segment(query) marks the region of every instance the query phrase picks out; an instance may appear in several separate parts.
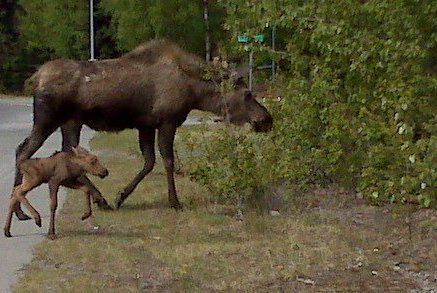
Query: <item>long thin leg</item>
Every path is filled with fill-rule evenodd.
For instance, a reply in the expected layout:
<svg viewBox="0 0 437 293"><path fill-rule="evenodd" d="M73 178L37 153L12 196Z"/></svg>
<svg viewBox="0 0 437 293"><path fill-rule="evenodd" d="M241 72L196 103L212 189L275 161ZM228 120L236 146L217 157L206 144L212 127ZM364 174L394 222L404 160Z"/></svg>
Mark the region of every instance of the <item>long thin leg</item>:
<svg viewBox="0 0 437 293"><path fill-rule="evenodd" d="M74 180L70 180L62 182L62 186L73 189L79 189L83 191L85 196L86 202L86 210L83 216L82 215L82 220L84 220L88 218L92 215L92 209L91 202L92 204L91 197L91 191L87 185L85 185L76 179L72 179Z"/></svg>
<svg viewBox="0 0 437 293"><path fill-rule="evenodd" d="M59 183L51 181L50 183L49 181L50 202L50 213L51 211L50 218L50 224L48 233L48 237L53 240L56 239L55 226L55 221L56 211L58 204L58 197Z"/></svg>
<svg viewBox="0 0 437 293"><path fill-rule="evenodd" d="M182 206L178 200L175 186L174 175L174 156L173 147L174 139L176 131L176 127L170 124L166 124L159 128L158 135L158 143L161 156L162 156L167 175L168 187L168 192L169 202L171 207L177 209L182 209Z"/></svg>
<svg viewBox="0 0 437 293"><path fill-rule="evenodd" d="M13 196L11 199L9 208L8 212L7 217L4 228L4 235L7 237L12 237L10 231L12 220L13 213L14 211L14 207L18 201L18 199L17 198Z"/></svg>
<svg viewBox="0 0 437 293"><path fill-rule="evenodd" d="M15 196L21 204L22 204L29 210L33 217L37 226L41 227L41 218L39 212L33 207L29 201L25 196L27 192L22 191L20 187L17 187L17 190Z"/></svg>
<svg viewBox="0 0 437 293"><path fill-rule="evenodd" d="M16 153L16 170L14 183L14 187L20 185L22 181L22 175L19 171L19 165L25 160L30 158L43 144L46 139L55 131L58 126L57 124L50 124L47 123L39 125L34 125L30 136L25 139L17 148ZM17 203L14 208L14 210L19 220L28 220L31 218L25 214L22 210L19 203Z"/></svg>
<svg viewBox="0 0 437 293"><path fill-rule="evenodd" d="M70 120L65 123L65 124L61 126L62 140L62 151L67 151L71 149L71 147L75 147L79 145L80 139L80 135L82 127L82 124L74 120Z"/></svg>
<svg viewBox="0 0 437 293"><path fill-rule="evenodd" d="M148 128L139 130L139 143L140 149L144 158L144 165L142 169L135 177L118 195L116 202L116 208L120 208L122 204L144 178L147 174L151 172L154 166L155 162L155 129Z"/></svg>
<svg viewBox="0 0 437 293"><path fill-rule="evenodd" d="M37 178L30 176L26 173L23 177L21 185L15 187L12 197L11 201L15 203L18 202L24 205L31 213L34 219L37 226L41 227L41 218L39 213L30 203L26 197L26 194L41 184L41 180Z"/></svg>
<svg viewBox="0 0 437 293"><path fill-rule="evenodd" d="M62 150L67 151L71 149L71 147L75 147L79 145L80 139L80 133L82 128L82 124L75 120L68 120L65 124L61 126L62 140ZM91 195L94 203L97 203L100 208L105 209L111 209L111 208L101 193L93 183L83 174L82 182L87 185L91 191Z"/></svg>
<svg viewBox="0 0 437 293"><path fill-rule="evenodd" d="M91 194L89 190L88 190L84 192L86 199L86 210L82 217L81 216L82 221L86 220L87 219L91 216L92 216L92 211L91 198Z"/></svg>

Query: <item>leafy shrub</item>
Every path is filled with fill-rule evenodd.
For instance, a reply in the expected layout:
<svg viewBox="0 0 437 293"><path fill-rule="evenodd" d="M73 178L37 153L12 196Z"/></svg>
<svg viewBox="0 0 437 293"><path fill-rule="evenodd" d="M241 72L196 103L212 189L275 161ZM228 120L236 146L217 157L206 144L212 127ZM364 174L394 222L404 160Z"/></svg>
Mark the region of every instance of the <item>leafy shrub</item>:
<svg viewBox="0 0 437 293"><path fill-rule="evenodd" d="M237 195L243 198L277 180L286 179L298 186L307 186L312 183L323 184L332 182L364 194L374 204L390 201L416 201L427 207L436 204L437 130L436 72L437 24L437 7L430 1L381 1L289 1L285 4L280 1L223 1L228 11L227 28L236 36L242 33L252 34L274 23L282 33L281 42L285 44L285 52L270 52L272 58L280 59L284 67L273 90L284 97L284 102L272 109L275 116L275 130L268 135L242 134L238 131L220 129L192 142L206 157L195 157L193 177L223 196ZM269 50L260 46L259 50Z"/></svg>

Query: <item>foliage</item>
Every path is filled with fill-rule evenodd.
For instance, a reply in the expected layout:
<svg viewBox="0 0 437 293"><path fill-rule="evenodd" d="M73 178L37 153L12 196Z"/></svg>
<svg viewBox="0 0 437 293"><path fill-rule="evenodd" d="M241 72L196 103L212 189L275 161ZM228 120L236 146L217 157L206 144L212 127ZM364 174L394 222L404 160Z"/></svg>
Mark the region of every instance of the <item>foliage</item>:
<svg viewBox="0 0 437 293"><path fill-rule="evenodd" d="M73 0L9 0L0 3L0 66L3 72L0 78L0 86L12 90L20 89L25 79L34 71L36 66L49 59L61 57L82 60L87 60L89 56L89 2ZM157 1L95 0L95 56L100 59L116 57L121 53L132 49L138 45L152 38L165 37L177 42L187 50L204 55L204 49L205 25L203 19L203 8L202 1L182 1L178 0L164 1ZM210 26L212 30L211 37L214 50L223 36L222 24L224 16L224 9L215 2L210 0Z"/></svg>
<svg viewBox="0 0 437 293"><path fill-rule="evenodd" d="M107 0L102 2L101 7L106 11L111 14L116 22L116 36L120 50L131 50L146 40L158 37L166 37L178 43L187 50L203 55L204 53L204 41L205 29L203 21L203 7L201 1L183 1L179 0L161 1L142 1L138 0L132 1ZM220 9L215 5L211 5L211 25L213 28L213 38L217 39L217 37L222 31L220 26L223 15Z"/></svg>
<svg viewBox="0 0 437 293"><path fill-rule="evenodd" d="M281 36L285 46L285 52L270 52L272 58L280 59L284 65L278 82L274 87L285 99L276 113L275 129L269 141L261 147L263 156L270 158L270 164L258 165L259 169L250 170L256 182L254 188L265 185L270 178L270 170L275 170L276 180L284 178L303 186L313 183L333 182L353 190L360 191L372 202L376 204L386 201L418 201L424 206L436 205L437 160L436 127L437 117L436 91L437 87L435 50L437 46L437 7L430 1L322 1L223 1L228 13L226 26L234 36L244 33L252 34L273 24L286 33ZM251 181L241 183L237 181L230 183L229 174L237 175L245 164L251 165L254 159L239 156L239 160L249 161L230 164L215 164L213 168L208 167L209 161L202 162L194 170L195 177L212 188L226 189L231 185L234 194L244 190ZM210 156L219 153L232 159L237 148L250 149L256 142L252 136L247 136L243 141L221 132L218 138L198 139L194 148ZM259 50L269 50L260 46Z"/></svg>
<svg viewBox="0 0 437 293"><path fill-rule="evenodd" d="M250 200L257 201L262 195L266 186L267 174L263 174L260 170L265 170L265 161L263 145L266 141L266 136L256 136L249 132L248 128L242 129L221 126L213 131L209 128L205 127L185 133L181 138L186 149L189 150L189 159L182 164L190 171L191 177L209 188L216 201L221 202L228 200L233 201L235 205L240 205ZM200 142L205 143L199 148Z"/></svg>
<svg viewBox="0 0 437 293"><path fill-rule="evenodd" d="M26 0L21 0L21 4L27 13L21 19L21 25L20 29L23 37L27 42L29 48L45 49L52 50L57 57L72 58L86 60L89 55L88 51L89 37L89 9L87 1L67 0L44 0L40 1Z"/></svg>

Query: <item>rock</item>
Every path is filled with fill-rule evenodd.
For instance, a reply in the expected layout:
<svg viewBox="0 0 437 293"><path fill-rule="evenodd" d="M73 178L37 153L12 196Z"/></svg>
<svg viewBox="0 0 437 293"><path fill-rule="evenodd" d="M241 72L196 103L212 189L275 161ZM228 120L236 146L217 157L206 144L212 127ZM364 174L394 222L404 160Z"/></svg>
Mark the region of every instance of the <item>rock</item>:
<svg viewBox="0 0 437 293"><path fill-rule="evenodd" d="M279 211L273 210L272 210L268 213L272 216L280 216L280 215Z"/></svg>
<svg viewBox="0 0 437 293"><path fill-rule="evenodd" d="M302 277L298 277L295 279L299 282L301 282L308 285L313 285L316 283L311 279Z"/></svg>
<svg viewBox="0 0 437 293"><path fill-rule="evenodd" d="M148 289L151 287L152 287L150 283L149 282L144 280L144 281L141 282L139 287L143 290Z"/></svg>
<svg viewBox="0 0 437 293"><path fill-rule="evenodd" d="M244 221L244 217L243 212L239 209L236 214L235 217L237 221Z"/></svg>
<svg viewBox="0 0 437 293"><path fill-rule="evenodd" d="M371 270L371 274L375 276L378 275L378 272L373 270L372 272Z"/></svg>
<svg viewBox="0 0 437 293"><path fill-rule="evenodd" d="M395 265L393 268L394 271L400 271L401 268L399 267L401 266Z"/></svg>

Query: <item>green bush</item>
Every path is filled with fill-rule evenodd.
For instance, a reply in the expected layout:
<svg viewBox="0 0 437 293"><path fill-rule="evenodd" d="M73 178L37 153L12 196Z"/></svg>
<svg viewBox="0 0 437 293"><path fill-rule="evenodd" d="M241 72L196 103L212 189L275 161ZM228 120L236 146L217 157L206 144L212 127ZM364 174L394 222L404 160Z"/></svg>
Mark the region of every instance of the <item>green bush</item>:
<svg viewBox="0 0 437 293"><path fill-rule="evenodd" d="M205 154L205 158L196 157L192 172L194 177L223 197L236 196L244 198L284 178L297 186L333 183L364 194L372 203L415 201L426 207L436 204L437 131L437 85L435 52L437 48L437 7L430 1L293 1L264 1L223 1L228 12L227 27L235 37L242 33L255 33L274 23L282 32L280 41L285 44L284 52L270 52L271 56L285 64L280 72L279 81L271 87L284 98L284 102L274 108L275 130L268 135L242 134L238 131L220 129L193 141L195 149ZM267 47L259 47L260 50L268 51Z"/></svg>

